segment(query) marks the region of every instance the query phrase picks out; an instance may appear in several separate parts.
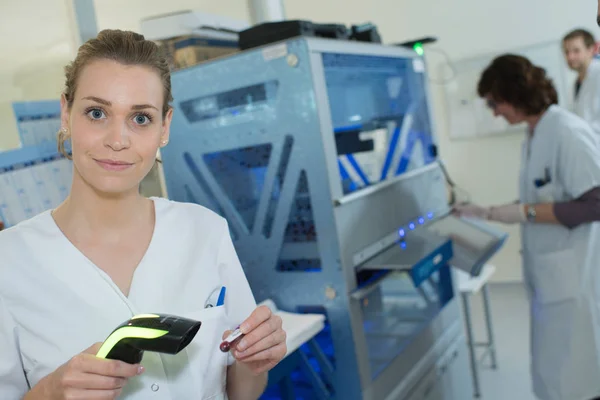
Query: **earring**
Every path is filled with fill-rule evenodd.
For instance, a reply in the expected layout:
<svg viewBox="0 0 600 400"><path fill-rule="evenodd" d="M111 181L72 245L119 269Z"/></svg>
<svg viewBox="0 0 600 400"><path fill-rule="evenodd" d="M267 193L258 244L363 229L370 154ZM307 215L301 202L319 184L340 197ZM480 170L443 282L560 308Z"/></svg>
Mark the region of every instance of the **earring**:
<svg viewBox="0 0 600 400"><path fill-rule="evenodd" d="M168 140L163 140L161 144L164 146L165 145L168 143Z"/></svg>

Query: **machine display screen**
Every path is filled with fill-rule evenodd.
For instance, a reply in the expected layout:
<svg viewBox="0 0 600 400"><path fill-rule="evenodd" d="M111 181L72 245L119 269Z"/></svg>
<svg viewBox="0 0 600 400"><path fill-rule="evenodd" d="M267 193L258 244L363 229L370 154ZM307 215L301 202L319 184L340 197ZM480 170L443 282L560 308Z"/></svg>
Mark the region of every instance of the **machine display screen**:
<svg viewBox="0 0 600 400"><path fill-rule="evenodd" d="M278 87L278 82L274 80L262 83L234 89L224 92L191 99L181 103L181 107L184 114L190 122L195 122L225 116L233 116L242 114L262 108L272 102L276 96Z"/></svg>
<svg viewBox="0 0 600 400"><path fill-rule="evenodd" d="M421 58L408 57L390 57L326 53L322 57L331 116L338 154L338 162L344 195L434 162L437 154L433 140L423 62Z"/></svg>
<svg viewBox="0 0 600 400"><path fill-rule="evenodd" d="M323 54L323 62L334 128L338 130L344 130L371 122L393 120L400 118L411 104L410 88L407 92L405 85L409 84L407 74L411 64L409 59L403 59L368 56L359 56L344 54Z"/></svg>

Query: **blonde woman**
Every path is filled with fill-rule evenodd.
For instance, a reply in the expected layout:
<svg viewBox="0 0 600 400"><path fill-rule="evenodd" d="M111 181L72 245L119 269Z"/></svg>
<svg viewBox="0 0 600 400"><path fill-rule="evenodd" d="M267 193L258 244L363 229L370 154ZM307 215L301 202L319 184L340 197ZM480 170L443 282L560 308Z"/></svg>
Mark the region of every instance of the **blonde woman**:
<svg viewBox="0 0 600 400"><path fill-rule="evenodd" d="M230 238L226 220L199 205L179 203L160 198L145 198L139 194L139 184L153 166L158 148L167 145L172 112L170 75L167 62L152 42L133 32L104 31L81 47L74 61L66 69L66 87L61 99L62 127L59 139L62 149L65 140L71 141L74 174L70 194L61 206L0 232L0 392L3 400L74 399L180 400L185 399L257 399L265 389L267 374L286 354L285 337L280 318L256 304ZM139 313L168 313L199 320L203 323L192 344L175 356L146 352L140 366L95 357L99 344L121 323ZM228 354L218 349L224 336L239 324L245 336ZM208 298L221 287L226 287L224 306L205 308Z"/></svg>

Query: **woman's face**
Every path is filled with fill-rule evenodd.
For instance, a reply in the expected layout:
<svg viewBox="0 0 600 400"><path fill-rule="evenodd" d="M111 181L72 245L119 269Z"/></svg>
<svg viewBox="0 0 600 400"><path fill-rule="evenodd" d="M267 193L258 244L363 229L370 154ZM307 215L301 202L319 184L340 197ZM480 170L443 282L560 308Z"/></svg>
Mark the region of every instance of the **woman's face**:
<svg viewBox="0 0 600 400"><path fill-rule="evenodd" d="M525 121L525 115L519 110L510 104L506 102L497 102L489 95L485 97L487 105L493 112L495 117L499 116L503 117L510 125L518 124Z"/></svg>
<svg viewBox="0 0 600 400"><path fill-rule="evenodd" d="M72 108L68 110L65 98L62 98L62 126L68 128L72 149L75 179L80 179L99 192L113 195L133 191L137 192L140 183L150 170L155 162L158 148L164 146L168 140L172 111L163 119L162 115L163 101L163 86L157 72L145 66L127 66L111 60L97 60L83 68L77 82Z"/></svg>

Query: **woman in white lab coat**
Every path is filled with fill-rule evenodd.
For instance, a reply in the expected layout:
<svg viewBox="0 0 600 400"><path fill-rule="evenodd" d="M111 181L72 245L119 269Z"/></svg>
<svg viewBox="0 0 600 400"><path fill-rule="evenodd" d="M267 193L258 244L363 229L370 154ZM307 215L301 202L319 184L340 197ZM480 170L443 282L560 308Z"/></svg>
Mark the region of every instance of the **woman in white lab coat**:
<svg viewBox="0 0 600 400"><path fill-rule="evenodd" d="M57 207L0 233L0 396L3 400L68 399L116 399L138 400L221 399L257 399L265 388L267 371L277 364L286 354L285 337L280 318L257 306L235 252L225 220L199 205L179 203L160 198L143 198L139 193L139 184L153 166L158 148L167 145L172 112L169 66L155 44L132 32L104 31L81 47L76 58L66 69L66 87L61 99L62 127L58 141L71 140L73 167L72 189L67 199ZM167 313L198 320L203 322L193 342L176 356L146 352L140 366L96 357L99 345L119 324L139 313ZM246 336L227 354L218 349L227 332L239 325ZM215 293L226 287L224 305L215 304Z"/></svg>
<svg viewBox="0 0 600 400"><path fill-rule="evenodd" d="M589 400L600 396L600 225L595 221L600 221L600 150L599 139L588 124L576 115L557 106L557 94L544 70L533 65L525 58L513 54L496 58L482 74L478 87L479 96L484 97L496 116L503 116L510 124L527 123L529 130L523 144L519 188L520 196L518 202L486 208L474 205L463 205L455 208L458 214L469 217L476 217L508 224L521 224L524 275L531 305L531 368L534 392L541 400Z"/></svg>

